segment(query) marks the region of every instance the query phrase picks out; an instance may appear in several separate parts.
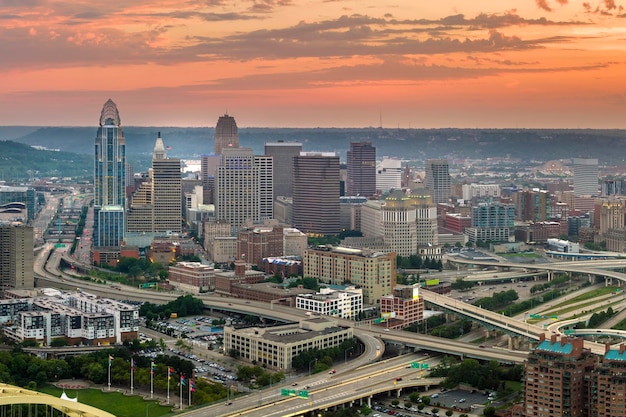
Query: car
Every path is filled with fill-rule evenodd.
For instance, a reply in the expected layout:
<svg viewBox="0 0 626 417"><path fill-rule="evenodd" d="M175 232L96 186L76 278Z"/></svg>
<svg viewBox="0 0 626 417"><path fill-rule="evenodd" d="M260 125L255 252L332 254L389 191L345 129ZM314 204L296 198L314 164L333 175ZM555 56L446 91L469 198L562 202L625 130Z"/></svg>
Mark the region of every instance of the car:
<svg viewBox="0 0 626 417"><path fill-rule="evenodd" d="M331 369L329 372L329 374L335 374L336 372L336 370L335 369Z"/></svg>
<svg viewBox="0 0 626 417"><path fill-rule="evenodd" d="M293 383L292 386L296 386L299 384L297 383Z"/></svg>
<svg viewBox="0 0 626 417"><path fill-rule="evenodd" d="M439 394L435 393L431 395L431 398L438 398L439 396Z"/></svg>
<svg viewBox="0 0 626 417"><path fill-rule="evenodd" d="M395 381L402 381L402 377L397 377L396 376Z"/></svg>
<svg viewBox="0 0 626 417"><path fill-rule="evenodd" d="M227 402L223 405L228 406L229 406L233 403L231 402Z"/></svg>
<svg viewBox="0 0 626 417"><path fill-rule="evenodd" d="M462 398L457 402L462 403L466 402L466 399L464 398Z"/></svg>
<svg viewBox="0 0 626 417"><path fill-rule="evenodd" d="M478 347L483 348L487 347L486 346L482 344Z"/></svg>
<svg viewBox="0 0 626 417"><path fill-rule="evenodd" d="M389 332L390 330L388 328L384 328L383 330Z"/></svg>

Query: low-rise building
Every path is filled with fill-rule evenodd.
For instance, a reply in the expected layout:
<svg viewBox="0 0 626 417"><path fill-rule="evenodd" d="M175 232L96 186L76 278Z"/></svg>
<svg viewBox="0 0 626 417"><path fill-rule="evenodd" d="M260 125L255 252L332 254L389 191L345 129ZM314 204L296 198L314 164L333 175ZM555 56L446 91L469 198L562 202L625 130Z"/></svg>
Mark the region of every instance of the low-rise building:
<svg viewBox="0 0 626 417"><path fill-rule="evenodd" d="M197 294L210 291L215 288L215 269L211 266L203 264L199 262L178 262L177 264L169 267L169 283L173 286L183 291Z"/></svg>
<svg viewBox="0 0 626 417"><path fill-rule="evenodd" d="M272 369L291 370L293 358L303 352L313 349L326 349L338 346L342 343L353 339L353 329L349 327L343 327L338 325L337 321L317 317L302 320L298 323L265 328L260 327L236 328L229 326L224 327L224 351L235 353L238 358Z"/></svg>
<svg viewBox="0 0 626 417"><path fill-rule="evenodd" d="M235 263L235 267L234 271L223 271L215 273L215 295L232 296L233 294L233 284L254 284L264 280L264 272L246 269L246 262L242 260L238 260L233 263Z"/></svg>
<svg viewBox="0 0 626 417"><path fill-rule="evenodd" d="M338 288L329 288L327 287L321 288L319 292L312 294L299 295L296 299L296 308L304 310L309 312L352 320L356 319L363 309L363 293L361 288L357 288L353 286Z"/></svg>
<svg viewBox="0 0 626 417"><path fill-rule="evenodd" d="M393 294L381 297L381 317L385 318L384 326L388 328L399 329L406 328L413 324L421 321L424 317L424 301L419 295L419 288L415 286L398 285L394 289Z"/></svg>

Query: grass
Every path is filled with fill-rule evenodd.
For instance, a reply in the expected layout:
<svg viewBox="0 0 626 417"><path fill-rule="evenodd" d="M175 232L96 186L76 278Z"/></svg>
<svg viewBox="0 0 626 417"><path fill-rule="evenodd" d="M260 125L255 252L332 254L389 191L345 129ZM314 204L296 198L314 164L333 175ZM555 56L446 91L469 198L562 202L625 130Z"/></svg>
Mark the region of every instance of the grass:
<svg viewBox="0 0 626 417"><path fill-rule="evenodd" d="M542 258L542 256L537 254L533 252L525 252L523 253L512 253L500 254L498 255L507 258L521 257L526 258Z"/></svg>
<svg viewBox="0 0 626 417"><path fill-rule="evenodd" d="M172 414L171 407L160 406L154 401L145 400L139 396L126 396L117 392L103 392L97 389L90 389L70 390L66 389L65 391L68 396L72 398L77 396L79 402L89 405L108 412L118 417L133 417L142 416L147 414L151 417L157 417L166 416ZM63 390L49 384L48 386L42 387L39 391L58 397L62 394ZM148 407L148 414L145 407Z"/></svg>
<svg viewBox="0 0 626 417"><path fill-rule="evenodd" d="M595 298L612 293L614 294L619 287L601 287L584 293L577 296L565 302L558 304L554 306L556 308L574 303L591 299Z"/></svg>

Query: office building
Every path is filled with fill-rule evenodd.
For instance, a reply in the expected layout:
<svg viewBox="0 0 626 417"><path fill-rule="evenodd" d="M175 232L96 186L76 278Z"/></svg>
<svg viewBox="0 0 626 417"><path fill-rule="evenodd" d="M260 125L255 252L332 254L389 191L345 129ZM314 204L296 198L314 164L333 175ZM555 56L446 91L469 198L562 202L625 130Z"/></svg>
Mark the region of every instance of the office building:
<svg viewBox="0 0 626 417"><path fill-rule="evenodd" d="M486 197L499 198L501 194L501 189L499 184L479 184L474 183L470 184L463 184L461 188L462 188L462 198L467 201L476 198L484 198Z"/></svg>
<svg viewBox="0 0 626 417"><path fill-rule="evenodd" d="M402 182L403 172L400 159L388 158L384 158L376 165L376 185L377 191L386 192L392 189L400 189L402 186Z"/></svg>
<svg viewBox="0 0 626 417"><path fill-rule="evenodd" d="M168 268L168 278L169 284L185 292L196 294L207 292L215 288L215 269L211 266L203 264L199 262L179 262Z"/></svg>
<svg viewBox="0 0 626 417"><path fill-rule="evenodd" d="M425 160L425 188L431 194L434 204L443 203L447 203L451 195L451 181L449 171L449 165L447 160L437 159Z"/></svg>
<svg viewBox="0 0 626 417"><path fill-rule="evenodd" d="M275 165L272 156L262 155L255 155L254 160L255 166L258 167L259 185L259 218L261 221L275 218L274 217L274 201L273 180L274 176L273 171Z"/></svg>
<svg viewBox="0 0 626 417"><path fill-rule="evenodd" d="M283 255L284 241L283 230L284 226L275 221L265 221L263 224L245 223L239 231L237 237L237 252L243 259L244 255L247 263L259 266L262 264L263 258L281 256Z"/></svg>
<svg viewBox="0 0 626 417"><path fill-rule="evenodd" d="M622 229L625 225L624 219L625 215L624 201L613 198L611 199L602 201L600 208L599 229L599 237L602 239L610 229Z"/></svg>
<svg viewBox="0 0 626 417"><path fill-rule="evenodd" d="M247 221L260 222L260 179L259 168L255 163L255 157L252 150L248 148L223 148L222 153L222 161L217 170L215 194L216 214L216 220L229 222L231 226L231 235L235 234L241 225Z"/></svg>
<svg viewBox="0 0 626 417"><path fill-rule="evenodd" d="M354 339L352 328L339 326L337 322L323 318L317 317L299 321L299 323L270 327L262 327L236 328L229 326L224 327L224 352L238 351L238 358L271 369L291 370L293 358L306 351L313 349L321 350L336 347L342 343Z"/></svg>
<svg viewBox="0 0 626 417"><path fill-rule="evenodd" d="M432 197L428 195L411 195L416 204L415 208L416 212L416 241L419 255L423 257L437 258L441 258L441 248L439 245L439 240L437 216L437 206L433 204Z"/></svg>
<svg viewBox="0 0 626 417"><path fill-rule="evenodd" d="M599 173L598 164L598 158L573 158L573 163L574 179L573 183L574 187L574 193L576 197L583 196L597 196L599 187L598 182Z"/></svg>
<svg viewBox="0 0 626 417"><path fill-rule="evenodd" d="M324 284L341 285L348 282L363 289L364 304L377 304L382 296L391 293L395 285L396 277L395 271L396 265L396 252L387 253L342 247L329 248L325 247L320 247L313 249L306 249L303 259L303 276L315 278Z"/></svg>
<svg viewBox="0 0 626 417"><path fill-rule="evenodd" d="M418 243L417 238L417 213L416 209L417 201L400 190L394 190L383 200L369 200L361 207L361 230L365 239L382 238L385 244L394 252L401 256L406 257L417 254Z"/></svg>
<svg viewBox="0 0 626 417"><path fill-rule="evenodd" d="M363 309L363 298L362 289L351 286L331 288L327 287L320 288L319 292L312 294L301 294L296 297L296 308L304 310L313 313L352 320L356 320Z"/></svg>
<svg viewBox="0 0 626 417"><path fill-rule="evenodd" d="M118 246L123 242L125 221L124 212L126 205L126 144L121 125L120 115L114 102L110 99L104 104L100 118L100 125L95 140L94 181L94 231L93 242L95 247L106 246ZM106 215L99 215L104 210ZM109 215L115 210L116 215Z"/></svg>
<svg viewBox="0 0 626 417"><path fill-rule="evenodd" d="M221 155L201 155L201 168L200 177L203 189L203 204L214 204L215 175L221 159Z"/></svg>
<svg viewBox="0 0 626 417"><path fill-rule="evenodd" d="M239 148L239 141L238 128L234 118L226 114L219 117L215 130L214 143L214 155L221 155L225 148Z"/></svg>
<svg viewBox="0 0 626 417"><path fill-rule="evenodd" d="M33 228L22 224L10 224L0 224L0 289L2 292L12 289L34 289L34 277Z"/></svg>
<svg viewBox="0 0 626 417"><path fill-rule="evenodd" d="M172 159L167 157L162 139L159 134L154 147L152 165L152 191L154 212L154 233L160 233L165 232L178 233L182 233L182 188L181 165L180 159Z"/></svg>
<svg viewBox="0 0 626 417"><path fill-rule="evenodd" d="M602 181L601 188L602 196L621 195L626 195L626 179L622 178L616 179L606 179Z"/></svg>
<svg viewBox="0 0 626 417"><path fill-rule="evenodd" d="M171 159L167 157L160 133L156 140L153 150L152 168L142 182L132 194L126 217L126 231L125 238L126 244L142 247L150 246L154 237L169 234L180 234L182 230L182 188L181 163L179 159Z"/></svg>
<svg viewBox="0 0 626 417"><path fill-rule="evenodd" d="M376 148L372 146L372 142L350 142L350 148L347 152L347 179L346 196L363 196L368 197L376 194Z"/></svg>
<svg viewBox="0 0 626 417"><path fill-rule="evenodd" d="M280 196L289 197L293 197L293 158L299 155L302 150L302 143L296 142L290 142L278 141L265 143L265 155L273 157L274 166L273 171L273 181L274 197Z"/></svg>
<svg viewBox="0 0 626 417"><path fill-rule="evenodd" d="M332 153L325 153L303 152L293 159L294 186L293 191L293 225L304 233L322 235L337 235L340 230L340 180L339 157Z"/></svg>

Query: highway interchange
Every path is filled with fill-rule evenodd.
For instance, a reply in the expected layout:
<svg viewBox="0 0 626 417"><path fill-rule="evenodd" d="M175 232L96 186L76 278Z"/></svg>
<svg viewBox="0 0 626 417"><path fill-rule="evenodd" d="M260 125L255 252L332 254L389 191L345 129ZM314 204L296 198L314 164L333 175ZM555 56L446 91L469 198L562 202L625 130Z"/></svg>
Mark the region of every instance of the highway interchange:
<svg viewBox="0 0 626 417"><path fill-rule="evenodd" d="M464 342L399 331L384 331L376 326L364 325L346 320L338 320L340 325L353 326L355 334L365 346L364 355L342 367L338 367L335 375L316 375L298 382L300 386L309 386L309 398L282 397L278 388L255 392L239 398L230 405L221 404L211 405L210 409L192 410L182 414L188 416L204 416L208 411L211 415L276 416L299 415L308 410L322 409L347 402L358 400L381 391L398 389L404 386L425 384L423 379L410 376L401 382L395 381L395 377L403 372L408 362L426 358L412 355L399 357L397 367L379 360L383 352L377 348L386 342L406 346L418 352L425 350L446 353L487 360L493 359L507 363L523 363L528 353L492 348L481 348ZM114 292L107 286L81 280L59 270L59 264L62 258L71 263L79 262L67 253L67 248L56 248L48 242L35 259L35 272L39 286L51 286L69 289L81 288L88 292L118 298L120 293ZM615 259L599 261L557 262L546 264L526 265L487 261L472 261L468 263L490 267L528 268L525 272L536 273L541 270L584 273L590 275L599 275L626 281L626 274L603 269L608 268L626 267L626 260ZM545 331L557 331L560 326L555 323L546 329L493 313L454 299L423 291L426 300L452 311L470 310L475 315L482 315L483 320L492 320L495 326L518 330L513 332L534 340ZM304 312L283 306L271 305L271 309L264 303L202 295L202 299L207 307L223 310L250 314L287 321L307 318ZM176 298L180 295L150 292L123 285L122 293L126 299L164 303Z"/></svg>

